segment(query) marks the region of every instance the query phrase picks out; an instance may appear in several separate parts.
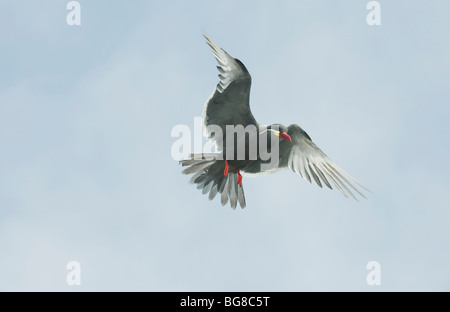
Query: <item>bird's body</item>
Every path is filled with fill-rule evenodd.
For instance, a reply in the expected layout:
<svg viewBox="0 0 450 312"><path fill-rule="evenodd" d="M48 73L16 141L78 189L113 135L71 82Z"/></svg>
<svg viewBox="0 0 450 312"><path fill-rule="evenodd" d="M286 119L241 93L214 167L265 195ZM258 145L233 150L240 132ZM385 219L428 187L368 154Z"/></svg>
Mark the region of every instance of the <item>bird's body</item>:
<svg viewBox="0 0 450 312"><path fill-rule="evenodd" d="M353 191L365 197L349 180L362 188L367 189L329 159L312 141L308 134L300 126L293 124L288 127L278 124L266 126L258 124L250 109L250 98L251 76L242 62L232 57L222 49L209 37L205 35L206 40L219 64L218 68L220 81L205 105L203 118L209 138L214 141L219 152L214 154L195 154L180 163L187 168L182 171L186 174L194 174L191 180L204 194L209 193L209 200L213 199L217 194L221 194L221 202L224 206L229 200L232 207L236 207L238 202L243 209L246 205L241 173L255 174L287 168L291 169L311 183L313 181L322 188L322 183L332 189L332 184L346 196L350 195L356 199ZM268 158L267 155L276 152L277 159Z"/></svg>

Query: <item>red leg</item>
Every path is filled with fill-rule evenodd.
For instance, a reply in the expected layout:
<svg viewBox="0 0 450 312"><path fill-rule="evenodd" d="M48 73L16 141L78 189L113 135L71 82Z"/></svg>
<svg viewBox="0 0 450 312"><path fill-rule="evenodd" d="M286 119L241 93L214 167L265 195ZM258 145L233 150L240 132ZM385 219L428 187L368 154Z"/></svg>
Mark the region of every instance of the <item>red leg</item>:
<svg viewBox="0 0 450 312"><path fill-rule="evenodd" d="M240 169L237 170L238 178L237 183L242 186L242 175L240 173Z"/></svg>
<svg viewBox="0 0 450 312"><path fill-rule="evenodd" d="M228 174L229 166L227 160L225 160L225 163L224 176L227 176Z"/></svg>

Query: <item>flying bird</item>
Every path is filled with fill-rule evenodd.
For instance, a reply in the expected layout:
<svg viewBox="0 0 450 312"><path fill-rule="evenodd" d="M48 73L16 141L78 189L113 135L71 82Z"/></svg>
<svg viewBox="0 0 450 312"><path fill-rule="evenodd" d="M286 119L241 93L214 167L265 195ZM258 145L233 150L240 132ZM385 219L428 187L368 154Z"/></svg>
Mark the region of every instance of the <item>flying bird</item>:
<svg viewBox="0 0 450 312"><path fill-rule="evenodd" d="M324 185L331 189L335 187L346 197L350 196L357 200L356 194L366 198L360 189L369 190L332 161L325 154L320 148L315 145L310 137L300 126L293 124L287 127L281 124L263 125L258 124L251 111L249 102L251 83L251 77L247 69L241 61L231 56L224 50L211 38L207 34L203 35L217 60L220 80L205 105L203 113L203 118L206 129L210 126L220 127L222 135L212 131L208 132L209 137L216 145L218 152L209 154L191 154L188 159L180 160L184 174L193 174L190 182L196 184L203 194L208 194L210 200L220 193L221 204L226 205L229 201L232 208L236 208L238 203L243 209L246 205L241 173L252 174L259 174L289 168L309 182L315 182L320 188ZM263 141L267 139L266 145L268 151L272 151L274 147L273 142L278 146L278 158L274 165L268 165L268 160L263 158L260 152L252 157L250 151L251 147L249 142L252 138L248 133L244 133L245 137L243 141L244 157L237 157L237 152L239 148L236 143L239 137L229 143L231 137L227 137L226 126L239 126L246 127L254 127L258 133L256 137L258 147L262 146Z"/></svg>

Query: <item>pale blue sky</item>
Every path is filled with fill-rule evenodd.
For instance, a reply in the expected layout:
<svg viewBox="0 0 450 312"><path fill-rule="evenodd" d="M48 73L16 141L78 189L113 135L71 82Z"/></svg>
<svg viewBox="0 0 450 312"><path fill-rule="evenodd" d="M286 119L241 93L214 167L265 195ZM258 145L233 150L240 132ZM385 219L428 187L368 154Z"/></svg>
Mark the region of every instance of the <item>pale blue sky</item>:
<svg viewBox="0 0 450 312"><path fill-rule="evenodd" d="M361 291L450 290L450 264L449 139L450 26L448 1L381 1L381 26L366 25L366 1L164 1L81 1L81 26L66 25L66 1L0 1L0 290L33 290L84 291L117 290L178 291L300 291L304 290ZM223 48L246 65L253 77L251 103L254 115L262 123L298 123L333 160L375 192L358 203L334 191L320 189L288 171L244 180L248 208L235 210L221 206L219 200L210 201L193 186L170 155L172 127L178 124L192 125L217 81L216 63L202 36L203 30L213 37ZM80 261L82 286L72 288L65 283L67 261ZM382 286L366 285L366 263L372 260L380 261Z"/></svg>

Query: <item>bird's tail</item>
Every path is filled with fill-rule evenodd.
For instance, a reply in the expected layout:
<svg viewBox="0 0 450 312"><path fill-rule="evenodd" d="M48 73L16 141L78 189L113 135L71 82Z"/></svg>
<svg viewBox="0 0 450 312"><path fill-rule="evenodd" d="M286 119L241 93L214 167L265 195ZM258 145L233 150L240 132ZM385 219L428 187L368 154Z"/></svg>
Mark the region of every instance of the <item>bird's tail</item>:
<svg viewBox="0 0 450 312"><path fill-rule="evenodd" d="M180 164L185 168L181 173L188 174L193 174L190 180L190 183L196 183L198 189L201 189L203 194L209 193L209 200L212 200L219 192L221 195L221 204L226 205L229 199L232 208L236 208L238 201L242 209L246 206L244 191L242 185L238 184L238 174L230 171L227 175L224 175L225 165L225 161L215 159L216 154L191 154L189 158L181 161Z"/></svg>

